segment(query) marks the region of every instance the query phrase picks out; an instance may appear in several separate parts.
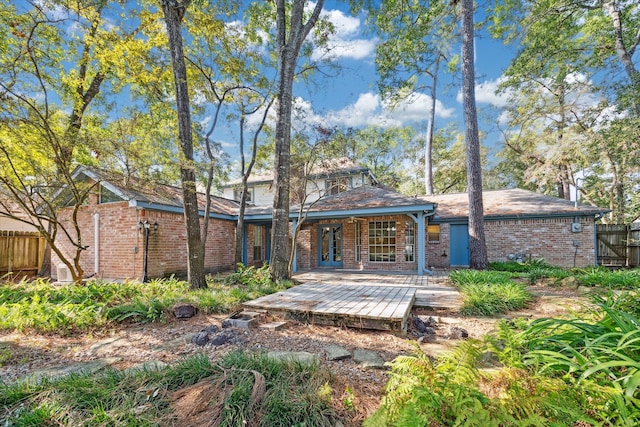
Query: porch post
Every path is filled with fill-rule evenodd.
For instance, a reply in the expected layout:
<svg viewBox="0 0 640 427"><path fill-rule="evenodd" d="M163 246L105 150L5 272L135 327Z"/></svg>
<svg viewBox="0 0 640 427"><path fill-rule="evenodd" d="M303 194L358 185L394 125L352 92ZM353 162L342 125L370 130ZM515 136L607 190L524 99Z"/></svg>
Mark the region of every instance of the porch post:
<svg viewBox="0 0 640 427"><path fill-rule="evenodd" d="M418 269L418 275L420 276L424 275L425 269L426 255L425 234L425 219L424 212L420 212L417 216L418 234L418 238L416 254L418 263L417 267Z"/></svg>
<svg viewBox="0 0 640 427"><path fill-rule="evenodd" d="M296 242L297 226L298 222L297 219L293 219L292 224L292 248L293 254L292 273L296 273L297 271L297 259Z"/></svg>

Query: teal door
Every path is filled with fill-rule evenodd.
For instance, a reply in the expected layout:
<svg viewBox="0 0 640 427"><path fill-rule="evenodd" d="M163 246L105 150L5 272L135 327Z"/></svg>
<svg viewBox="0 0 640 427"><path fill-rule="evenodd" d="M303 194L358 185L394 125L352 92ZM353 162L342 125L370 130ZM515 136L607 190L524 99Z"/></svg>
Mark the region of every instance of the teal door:
<svg viewBox="0 0 640 427"><path fill-rule="evenodd" d="M323 267L342 267L342 225L321 225L318 229L319 241L318 266Z"/></svg>
<svg viewBox="0 0 640 427"><path fill-rule="evenodd" d="M469 267L469 243L468 224L452 224L450 227L450 267Z"/></svg>

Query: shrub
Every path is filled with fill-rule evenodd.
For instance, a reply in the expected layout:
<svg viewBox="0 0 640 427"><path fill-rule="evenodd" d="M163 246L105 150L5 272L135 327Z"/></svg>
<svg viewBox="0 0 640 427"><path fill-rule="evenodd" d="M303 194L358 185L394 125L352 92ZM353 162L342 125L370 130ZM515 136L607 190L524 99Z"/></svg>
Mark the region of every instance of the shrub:
<svg viewBox="0 0 640 427"><path fill-rule="evenodd" d="M509 273L504 272L492 271L458 270L450 274L451 281L460 289L463 300L462 314L469 316L489 316L523 308L532 298L524 286L511 280Z"/></svg>
<svg viewBox="0 0 640 427"><path fill-rule="evenodd" d="M580 283L586 286L596 286L605 287L611 289L636 289L640 288L640 268L628 270L616 270L612 271L603 267L599 267L597 268L585 269L577 277Z"/></svg>

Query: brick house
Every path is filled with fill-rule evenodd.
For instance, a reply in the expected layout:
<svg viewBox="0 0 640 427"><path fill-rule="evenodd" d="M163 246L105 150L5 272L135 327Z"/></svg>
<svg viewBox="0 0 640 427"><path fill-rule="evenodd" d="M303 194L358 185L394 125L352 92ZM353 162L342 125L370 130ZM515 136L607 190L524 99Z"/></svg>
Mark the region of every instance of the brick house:
<svg viewBox="0 0 640 427"><path fill-rule="evenodd" d="M80 207L76 220L81 231L82 245L86 247L81 256L81 264L86 276L94 276L107 279L144 279L146 266L147 278L186 274L186 237L181 196L181 188L144 182L131 178L125 181L122 175L112 174L85 167L79 167L74 173L74 179L97 183L86 204ZM212 196L211 214L205 251L205 269L210 272L234 269L234 257L233 246L238 206L234 201ZM70 239L77 239L75 233L68 237L59 233L56 240L66 257L73 256L75 249ZM52 253L52 278L57 279L69 278L68 270L56 255ZM71 215L72 208L62 209L59 215L63 222ZM200 207L204 212L204 198L201 194Z"/></svg>
<svg viewBox="0 0 640 427"><path fill-rule="evenodd" d="M596 230L595 223L607 210L593 206L577 205L573 202L520 189L483 191L484 224L489 261L500 261L544 258L548 264L564 267L581 267L595 265L597 260L596 247ZM427 255L427 264L432 267L445 268L469 265L468 238L468 193L457 193L424 197L437 204L436 214L431 218L428 226Z"/></svg>
<svg viewBox="0 0 640 427"><path fill-rule="evenodd" d="M416 197L408 197L380 187L363 186L335 195L325 197L308 207L305 221L298 227L297 214L299 208L291 207L292 229L298 233L294 270L326 267L365 270L415 271L419 274L428 273L431 268L469 267L468 198L467 193ZM565 267L596 265L596 221L607 210L583 205L575 206L573 202L520 189L485 191L483 197L487 248L489 261L500 261L544 258L550 264ZM268 239L271 211L264 208L249 208L245 219L246 223L258 226Z"/></svg>
<svg viewBox="0 0 640 427"><path fill-rule="evenodd" d="M336 268L375 271L413 271L421 275L433 268L465 267L469 265L467 193L418 197L409 197L379 186L362 185L336 194L325 196L305 206L303 221L298 218L299 207L293 206L290 211L291 229L296 238L293 270L321 268ZM124 183L120 177L82 167L76 173L78 178L98 183L87 204L81 207L78 216L84 250L81 259L85 274L111 279L141 279L186 273L186 233L184 225L180 188L139 182L133 178ZM596 207L574 206L572 202L519 189L484 192L485 227L489 261L505 261L510 259L543 258L550 264L567 267L596 265L595 223L605 210ZM205 259L205 269L211 272L234 269L235 229L239 207L237 201L213 196ZM270 206L248 206L246 210L242 252L245 265L261 265L270 258L272 211ZM65 237L58 238L67 255L73 255L73 244ZM61 261L54 256L52 260L54 279ZM69 208L60 215L71 214Z"/></svg>

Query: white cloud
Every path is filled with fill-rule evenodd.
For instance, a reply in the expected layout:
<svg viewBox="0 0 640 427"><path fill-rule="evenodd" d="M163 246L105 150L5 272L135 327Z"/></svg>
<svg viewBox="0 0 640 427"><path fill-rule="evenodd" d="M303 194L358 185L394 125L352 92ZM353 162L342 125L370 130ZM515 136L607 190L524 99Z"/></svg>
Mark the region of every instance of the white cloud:
<svg viewBox="0 0 640 427"><path fill-rule="evenodd" d="M352 127L357 127L372 124L379 124L382 122L381 109L381 103L379 95L371 93L364 93L359 96L355 103L351 104L340 110L331 112L327 116L327 120L334 124L339 124Z"/></svg>
<svg viewBox="0 0 640 427"><path fill-rule="evenodd" d="M431 106L431 99L428 95L420 93L413 94L408 98L392 105L387 102L382 101L379 95L370 92L360 94L356 102L340 110L331 112L327 116L327 120L334 124L357 127L371 125L384 126L401 126L413 122L427 121ZM454 109L447 108L437 99L436 104L436 116L442 118L453 117Z"/></svg>
<svg viewBox="0 0 640 427"><path fill-rule="evenodd" d="M510 94L508 90L498 94L497 91L498 87L504 79L502 76L494 80L486 81L475 85L475 92L476 102L488 104L498 107L503 107L507 105ZM462 103L462 92L459 91L456 98L459 103Z"/></svg>
<svg viewBox="0 0 640 427"><path fill-rule="evenodd" d="M361 18L345 15L341 10L322 11L321 18L329 21L333 24L335 33L329 35L326 45L320 48L316 48L312 55L312 60L329 59L334 60L342 58L346 58L358 60L366 58L371 56L375 49L377 39L367 39L361 37Z"/></svg>

